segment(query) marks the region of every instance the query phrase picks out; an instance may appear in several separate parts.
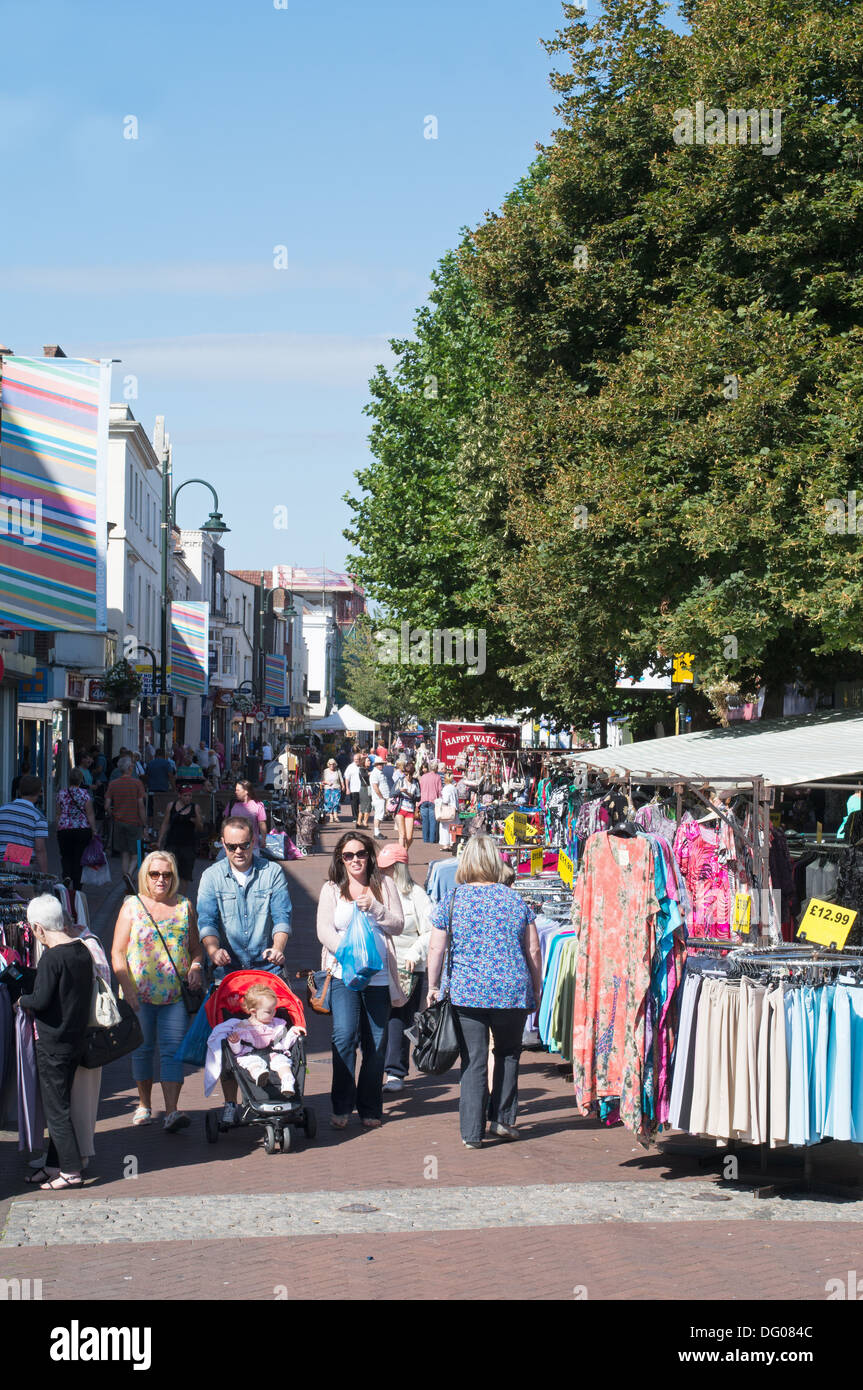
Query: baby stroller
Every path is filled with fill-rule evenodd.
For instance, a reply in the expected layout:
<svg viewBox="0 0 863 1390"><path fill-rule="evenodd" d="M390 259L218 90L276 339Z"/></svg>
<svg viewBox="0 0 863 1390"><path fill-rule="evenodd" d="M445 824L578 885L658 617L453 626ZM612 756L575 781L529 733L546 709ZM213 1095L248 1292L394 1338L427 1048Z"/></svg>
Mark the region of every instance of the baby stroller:
<svg viewBox="0 0 863 1390"><path fill-rule="evenodd" d="M317 1131L316 1113L303 1104L306 1069L305 1039L300 1035L289 1053L296 1088L293 1095L285 1096L272 1084L261 1088L238 1062L226 1039L221 1042L221 1058L209 1050L206 1065L207 1087L211 1088L219 1074L229 1074L237 1080L239 1088L236 1120L232 1126L222 1121L220 1109L211 1109L205 1116L206 1139L214 1145L221 1134L231 1128L258 1125L265 1128L265 1149L268 1154L290 1150L292 1127L302 1127L308 1139L313 1139ZM242 997L252 984L265 984L273 990L278 1000L277 1015L283 1017L289 1024L304 1028L304 1011L300 1000L279 976L265 971L241 970L225 976L207 1000L205 1007L211 1029L233 1018L243 1019Z"/></svg>

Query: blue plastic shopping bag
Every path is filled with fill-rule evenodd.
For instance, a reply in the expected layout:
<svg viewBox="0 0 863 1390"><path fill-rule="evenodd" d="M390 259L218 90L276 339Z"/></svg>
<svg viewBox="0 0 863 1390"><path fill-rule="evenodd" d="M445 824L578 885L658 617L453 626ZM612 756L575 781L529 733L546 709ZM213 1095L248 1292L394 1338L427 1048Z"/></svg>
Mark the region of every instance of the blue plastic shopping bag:
<svg viewBox="0 0 863 1390"><path fill-rule="evenodd" d="M207 1017L205 1005L213 989L211 985L204 1000L186 1032L175 1054L175 1060L194 1066L203 1066L206 1059L208 1037L212 1029Z"/></svg>
<svg viewBox="0 0 863 1390"><path fill-rule="evenodd" d="M355 904L350 922L335 956L342 968L342 980L345 986L358 992L364 989L372 977L384 968L372 926L366 914Z"/></svg>

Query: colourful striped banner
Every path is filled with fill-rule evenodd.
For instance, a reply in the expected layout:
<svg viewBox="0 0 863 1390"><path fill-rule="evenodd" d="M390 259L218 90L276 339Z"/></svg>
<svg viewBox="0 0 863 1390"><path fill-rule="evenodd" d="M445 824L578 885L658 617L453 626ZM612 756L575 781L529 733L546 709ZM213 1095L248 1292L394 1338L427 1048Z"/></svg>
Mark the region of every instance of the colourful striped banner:
<svg viewBox="0 0 863 1390"><path fill-rule="evenodd" d="M71 631L106 631L106 497L111 375L111 361L4 356L0 386L0 623L25 629Z"/></svg>
<svg viewBox="0 0 863 1390"><path fill-rule="evenodd" d="M193 696L206 695L208 687L209 602L184 602L171 603L171 659L172 665L171 688L174 693Z"/></svg>
<svg viewBox="0 0 863 1390"><path fill-rule="evenodd" d="M263 704L283 706L286 702L287 698L286 688L287 660L285 655L265 654L265 677L263 699Z"/></svg>

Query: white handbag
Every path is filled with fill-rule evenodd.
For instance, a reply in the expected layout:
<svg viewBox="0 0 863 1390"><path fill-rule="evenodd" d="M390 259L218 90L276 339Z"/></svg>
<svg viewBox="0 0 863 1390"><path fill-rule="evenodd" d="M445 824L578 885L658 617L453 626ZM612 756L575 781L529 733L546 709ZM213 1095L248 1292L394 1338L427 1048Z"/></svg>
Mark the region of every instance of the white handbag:
<svg viewBox="0 0 863 1390"><path fill-rule="evenodd" d="M97 1027L108 1028L116 1026L122 1020L116 999L110 988L94 970L94 976L88 1027Z"/></svg>

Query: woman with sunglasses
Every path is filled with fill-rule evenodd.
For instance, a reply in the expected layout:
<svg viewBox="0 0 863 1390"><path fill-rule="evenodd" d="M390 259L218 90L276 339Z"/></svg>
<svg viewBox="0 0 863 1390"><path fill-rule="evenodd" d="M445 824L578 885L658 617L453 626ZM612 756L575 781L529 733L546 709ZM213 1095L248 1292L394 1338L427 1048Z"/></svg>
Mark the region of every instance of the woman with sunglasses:
<svg viewBox="0 0 863 1390"><path fill-rule="evenodd" d="M383 1106L382 1092L388 1023L391 1005L400 1006L407 1001L399 983L393 938L404 930L404 917L398 892L392 880L383 878L378 870L374 842L367 834L347 832L336 843L327 881L320 893L317 918L317 935L323 946L322 967L332 974L329 996L333 1022L332 1052L333 1072L331 1095L333 1128L344 1130L355 1107L365 1128L377 1128L382 1124ZM335 955L357 905L368 916L384 966L360 992L346 987ZM357 1047L363 1052L358 1079L355 1075Z"/></svg>
<svg viewBox="0 0 863 1390"><path fill-rule="evenodd" d="M202 987L201 952L195 910L190 901L178 893L179 874L174 855L157 849L146 856L138 873L138 895L126 898L117 919L110 960L124 997L137 1012L145 1040L132 1054L132 1070L140 1101L131 1121L134 1126L150 1123L152 1116L151 1102L156 1044L160 1055L160 1079L165 1105L164 1129L170 1133L189 1126L189 1117L177 1108L184 1077L182 1063L173 1059L190 1023L180 989L180 977L194 989Z"/></svg>

